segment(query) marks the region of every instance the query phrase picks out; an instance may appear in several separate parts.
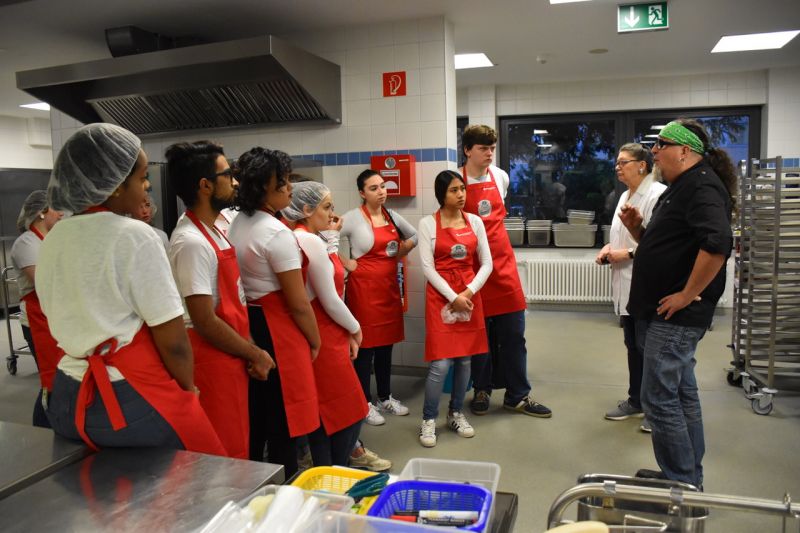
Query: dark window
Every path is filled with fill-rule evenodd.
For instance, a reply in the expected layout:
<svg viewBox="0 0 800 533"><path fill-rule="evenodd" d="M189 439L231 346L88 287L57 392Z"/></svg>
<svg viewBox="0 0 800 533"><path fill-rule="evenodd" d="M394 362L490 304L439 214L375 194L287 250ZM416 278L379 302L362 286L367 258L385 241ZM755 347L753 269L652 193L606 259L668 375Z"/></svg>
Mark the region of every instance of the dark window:
<svg viewBox="0 0 800 533"><path fill-rule="evenodd" d="M735 163L743 159L758 158L760 153L760 107L736 108L687 110L668 110L596 114L550 115L500 118L500 143L499 166L509 172L510 185L506 200L509 216L520 216L531 219L547 219L559 222L566 220L566 210L573 209L596 212L596 224L610 224L619 196L625 187L617 180L613 166L619 146L629 142L639 142L651 145L659 127L679 116L697 118L710 133L712 145L725 149Z"/></svg>
<svg viewBox="0 0 800 533"><path fill-rule="evenodd" d="M462 135L464 130L468 124L468 117L463 116L461 117L457 117L457 154L456 161L459 167L465 165L462 141Z"/></svg>
<svg viewBox="0 0 800 533"><path fill-rule="evenodd" d="M574 117L544 117L507 124L501 144L501 157L509 174L510 184L506 202L509 213L513 216L523 216L527 218L565 221L567 210L574 209L595 212L599 214L603 211L606 197L614 191L616 179L613 170L617 144L616 122L613 118L584 116Z"/></svg>

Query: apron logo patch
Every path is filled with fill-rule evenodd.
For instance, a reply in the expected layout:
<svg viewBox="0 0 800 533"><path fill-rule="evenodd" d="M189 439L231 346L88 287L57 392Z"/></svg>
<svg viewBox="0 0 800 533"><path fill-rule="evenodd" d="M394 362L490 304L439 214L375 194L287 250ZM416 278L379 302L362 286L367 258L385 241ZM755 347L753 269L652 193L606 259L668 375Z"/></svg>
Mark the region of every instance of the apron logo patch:
<svg viewBox="0 0 800 533"><path fill-rule="evenodd" d="M478 213L480 217L485 217L491 214L492 208L491 203L488 199L483 199L478 202Z"/></svg>
<svg viewBox="0 0 800 533"><path fill-rule="evenodd" d="M450 254L452 258L458 260L464 260L467 256L467 249L465 245L461 244L456 244L451 247L451 252Z"/></svg>
<svg viewBox="0 0 800 533"><path fill-rule="evenodd" d="M399 244L398 241L393 240L388 243L386 247L386 252L387 256L392 257L396 256L398 252L399 248Z"/></svg>

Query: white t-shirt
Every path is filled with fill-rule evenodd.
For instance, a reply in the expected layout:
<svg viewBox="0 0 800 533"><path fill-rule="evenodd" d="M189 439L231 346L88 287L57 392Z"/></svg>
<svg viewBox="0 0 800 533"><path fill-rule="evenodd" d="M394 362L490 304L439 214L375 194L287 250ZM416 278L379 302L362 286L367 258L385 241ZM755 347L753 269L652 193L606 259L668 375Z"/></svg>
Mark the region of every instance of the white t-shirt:
<svg viewBox="0 0 800 533"><path fill-rule="evenodd" d="M27 230L16 239L13 244L10 257L12 265L17 272L17 283L19 290L20 298L24 297L35 290L33 281L22 271L25 268L36 265L40 247L42 242L36 234L29 230ZM22 325L29 326L25 306L25 302L20 300L20 321Z"/></svg>
<svg viewBox="0 0 800 533"><path fill-rule="evenodd" d="M240 212L231 208L224 208L220 213L215 224L226 237L229 230L231 224L233 220Z"/></svg>
<svg viewBox="0 0 800 533"><path fill-rule="evenodd" d="M306 289L310 302L315 298L319 298L321 305L330 318L352 334L356 333L360 328L359 323L336 291L334 279L334 267L330 259L326 244L320 237L306 231L298 230L295 235L302 250L308 259L308 274L306 284Z"/></svg>
<svg viewBox="0 0 800 533"><path fill-rule="evenodd" d="M634 194L629 199L629 191L625 191L621 196L613 216L610 233L610 246L611 250L637 248L638 244L629 233L618 216L623 205L629 203L638 209L643 217L643 227L647 226L651 218L653 209L658 199L666 188L664 184L654 180L653 174L649 174L642 181ZM633 260L612 264L612 297L616 314L625 316L629 315L626 309L628 303L633 269Z"/></svg>
<svg viewBox="0 0 800 533"><path fill-rule="evenodd" d="M169 236L162 230L151 225L151 228L161 240L164 246L165 250L168 250L170 241Z"/></svg>
<svg viewBox="0 0 800 533"><path fill-rule="evenodd" d="M435 265L434 253L436 242L436 222L434 216L429 215L420 220L418 235L419 239L419 252L423 270L426 280L451 303L458 295L440 275L436 270ZM474 278L467 286L475 295L482 288L492 271L493 267L491 255L484 225L479 216L469 213L465 213L468 222L477 238L477 250L480 263L480 267ZM464 259L472 264L473 258L470 256Z"/></svg>
<svg viewBox="0 0 800 533"><path fill-rule="evenodd" d="M81 380L88 366L86 359L98 345L111 338L115 338L120 348L129 344L144 322L149 326L157 326L182 315L183 309L162 242L149 226L143 222L108 212L102 212L71 217L63 220L52 229L42 244L36 271L37 292L54 338L67 355L58 363L58 368L73 378ZM124 379L116 368L108 367L111 380Z"/></svg>
<svg viewBox="0 0 800 533"><path fill-rule="evenodd" d="M301 268L302 264L300 250L295 237L291 230L273 216L263 211L255 211L252 216L242 213L235 218L230 227L228 237L236 251L242 283L247 301L253 301L281 289L276 273L280 273Z"/></svg>
<svg viewBox="0 0 800 533"><path fill-rule="evenodd" d="M474 177L468 176L467 183L469 185L488 182L490 178L489 173L490 172L495 182L502 199L505 199L509 186L510 181L508 175L505 171L494 165L490 165L487 174L479 177ZM464 167L457 172L461 173Z"/></svg>
<svg viewBox="0 0 800 533"><path fill-rule="evenodd" d="M185 298L194 295L212 295L214 310L219 303L218 286L218 261L215 250L201 232L188 217L184 216L179 221L172 234L168 254L173 273L179 292L185 303ZM204 224L206 231L221 250L229 249L230 245L218 232ZM242 305L246 304L241 281L238 282L239 295ZM188 311L185 309L184 320L187 328L193 327Z"/></svg>

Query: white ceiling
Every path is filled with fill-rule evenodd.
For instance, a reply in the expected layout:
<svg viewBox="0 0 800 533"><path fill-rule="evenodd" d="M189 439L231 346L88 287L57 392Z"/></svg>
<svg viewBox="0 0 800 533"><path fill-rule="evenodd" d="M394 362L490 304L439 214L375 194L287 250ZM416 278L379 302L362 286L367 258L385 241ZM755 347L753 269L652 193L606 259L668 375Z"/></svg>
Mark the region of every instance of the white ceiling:
<svg viewBox="0 0 800 533"><path fill-rule="evenodd" d="M104 41L104 28L131 25L172 36L194 34L212 40L229 40L270 33L278 35L299 31L360 25L443 15L455 24L456 52L484 51L498 65L493 68L459 71L457 78L459 87L485 83L519 83L598 79L759 69L800 64L800 36L780 50L711 55L710 51L721 35L800 29L800 0L669 0L670 30L620 35L616 33L616 8L617 0L597 0L574 4L550 5L548 0L409 0L105 0L0 0L0 115L47 117L45 112L20 109L19 104L31 102L33 98L16 89L15 71L110 57ZM608 54L592 55L587 50L606 47ZM547 64L536 63L536 56L546 56Z"/></svg>

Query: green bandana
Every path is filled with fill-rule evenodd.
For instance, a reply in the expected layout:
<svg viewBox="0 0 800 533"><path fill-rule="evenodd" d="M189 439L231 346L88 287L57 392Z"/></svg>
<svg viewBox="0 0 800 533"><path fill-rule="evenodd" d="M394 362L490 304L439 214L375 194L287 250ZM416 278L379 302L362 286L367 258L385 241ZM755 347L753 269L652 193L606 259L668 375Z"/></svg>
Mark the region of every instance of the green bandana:
<svg viewBox="0 0 800 533"><path fill-rule="evenodd" d="M690 148L698 154L703 155L705 151L704 145L698 136L687 128L677 122L673 121L668 123L659 133L659 136Z"/></svg>

